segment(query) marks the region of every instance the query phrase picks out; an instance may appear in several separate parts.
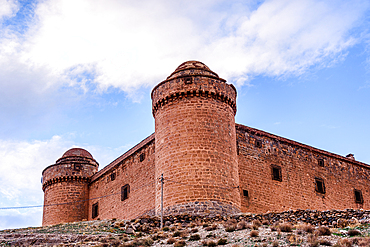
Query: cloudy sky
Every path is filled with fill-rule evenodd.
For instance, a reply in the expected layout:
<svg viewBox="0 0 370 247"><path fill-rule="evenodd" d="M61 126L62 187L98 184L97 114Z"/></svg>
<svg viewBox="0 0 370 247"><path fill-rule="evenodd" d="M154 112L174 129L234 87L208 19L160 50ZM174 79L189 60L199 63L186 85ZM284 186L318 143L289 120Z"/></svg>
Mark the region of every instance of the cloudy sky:
<svg viewBox="0 0 370 247"><path fill-rule="evenodd" d="M89 150L102 167L154 132L154 120L151 114L150 90L175 70L178 65L187 60L200 60L238 89L236 122L253 127L341 155L354 153L357 160L370 164L370 131L370 4L368 0L290 0L255 1L251 0L143 0L137 1L101 0L0 0L0 208L18 206L43 205L43 195L40 181L42 169L55 162L70 147L81 147ZM0 229L41 225L42 207L27 209L0 209Z"/></svg>

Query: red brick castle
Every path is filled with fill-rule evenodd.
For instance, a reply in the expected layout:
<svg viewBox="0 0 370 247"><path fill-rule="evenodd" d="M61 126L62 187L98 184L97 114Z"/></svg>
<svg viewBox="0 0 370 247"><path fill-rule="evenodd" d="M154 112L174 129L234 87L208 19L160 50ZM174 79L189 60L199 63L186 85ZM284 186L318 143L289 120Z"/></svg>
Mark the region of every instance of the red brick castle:
<svg viewBox="0 0 370 247"><path fill-rule="evenodd" d="M44 169L42 186L44 193L43 225L47 225L84 220L117 218L130 219L144 215L160 215L161 195L161 174L164 178L163 191L164 214L192 213L197 214L230 214L242 212L260 213L270 211L284 211L290 209L315 209L319 210L357 208L370 209L370 166L355 160L351 155L345 157L321 150L256 129L241 125L235 123L236 103L236 89L202 63L195 61L189 61L182 64L165 80L157 85L152 91L152 110L155 121L155 132L98 172L98 164L90 153L83 149L75 148L69 150L54 164Z"/></svg>

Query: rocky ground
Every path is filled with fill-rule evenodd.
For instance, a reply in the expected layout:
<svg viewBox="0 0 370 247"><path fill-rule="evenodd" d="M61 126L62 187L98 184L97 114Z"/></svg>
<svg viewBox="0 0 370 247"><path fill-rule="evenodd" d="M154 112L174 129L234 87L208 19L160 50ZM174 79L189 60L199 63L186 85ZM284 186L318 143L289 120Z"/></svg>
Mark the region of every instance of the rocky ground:
<svg viewBox="0 0 370 247"><path fill-rule="evenodd" d="M156 217L145 217L128 221L116 219L89 221L56 225L44 227L35 227L0 231L0 246L178 246L215 246L219 245L230 246L346 246L370 246L370 211L355 210L337 211L323 211L298 210L279 213L271 213L255 215L249 214L242 214L230 216L194 216L188 215L168 216L164 217L165 227L160 229L160 219Z"/></svg>

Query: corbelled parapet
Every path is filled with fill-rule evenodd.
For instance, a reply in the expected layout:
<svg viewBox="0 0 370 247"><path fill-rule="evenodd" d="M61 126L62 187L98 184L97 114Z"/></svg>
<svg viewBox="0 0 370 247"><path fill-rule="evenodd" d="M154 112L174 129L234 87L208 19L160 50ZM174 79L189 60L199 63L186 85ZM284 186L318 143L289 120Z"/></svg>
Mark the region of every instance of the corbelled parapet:
<svg viewBox="0 0 370 247"><path fill-rule="evenodd" d="M154 116L158 108L172 101L186 97L192 97L196 96L205 97L211 97L226 103L232 108L236 115L236 99L237 93L235 87L231 84L227 84L225 80L219 77L216 73L212 71L203 63L196 61L189 61L182 64L165 80L158 84L152 91L151 97L152 99L152 110Z"/></svg>

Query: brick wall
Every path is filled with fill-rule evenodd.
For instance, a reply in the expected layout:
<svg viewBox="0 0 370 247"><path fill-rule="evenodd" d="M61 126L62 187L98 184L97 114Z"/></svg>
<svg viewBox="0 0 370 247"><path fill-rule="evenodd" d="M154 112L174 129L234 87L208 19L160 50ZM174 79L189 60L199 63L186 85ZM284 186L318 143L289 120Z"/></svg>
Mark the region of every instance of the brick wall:
<svg viewBox="0 0 370 247"><path fill-rule="evenodd" d="M246 212L260 213L270 211L283 211L291 209L314 209L319 210L357 208L369 209L370 192L369 187L370 170L368 165L337 155L255 129L240 125L236 125L237 133L239 168L241 192L241 211ZM273 168L281 171L281 181L273 179ZM323 182L325 193L318 192L316 179ZM357 189L357 201L362 193L363 202L356 202L355 191ZM248 196L243 196L243 190L248 191Z"/></svg>
<svg viewBox="0 0 370 247"><path fill-rule="evenodd" d="M43 211L43 226L48 225L70 222L81 221L87 219L88 203L87 201L88 197L88 183L85 181L62 181L64 182L55 183L48 186L46 188L44 191L44 205L50 205L48 206L44 206Z"/></svg>
<svg viewBox="0 0 370 247"><path fill-rule="evenodd" d="M90 193L88 220L92 220L93 206L98 202L98 215L94 218L107 219L112 218L131 219L146 214L153 214L155 201L154 196L154 188L155 184L154 173L154 155L155 151L154 144L154 135L152 135L102 170L95 175L93 177L89 187ZM121 198L121 188L126 185L129 185L129 192L126 199ZM114 179L112 181L112 175Z"/></svg>

